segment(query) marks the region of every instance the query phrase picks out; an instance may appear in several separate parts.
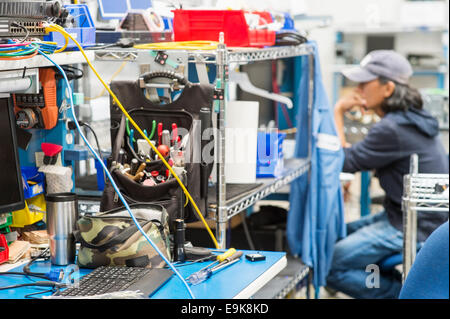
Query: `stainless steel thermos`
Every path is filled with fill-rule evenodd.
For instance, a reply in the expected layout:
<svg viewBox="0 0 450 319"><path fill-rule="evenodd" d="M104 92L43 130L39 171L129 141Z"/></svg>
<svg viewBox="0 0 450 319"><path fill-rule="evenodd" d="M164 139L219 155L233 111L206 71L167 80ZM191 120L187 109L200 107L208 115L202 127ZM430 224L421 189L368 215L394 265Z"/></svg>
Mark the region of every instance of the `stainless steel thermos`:
<svg viewBox="0 0 450 319"><path fill-rule="evenodd" d="M55 265L66 265L74 263L76 251L75 240L72 232L76 229L76 224L78 217L78 210L77 195L73 193L55 193L46 195L47 209L47 229L50 239L50 245L51 263Z"/></svg>

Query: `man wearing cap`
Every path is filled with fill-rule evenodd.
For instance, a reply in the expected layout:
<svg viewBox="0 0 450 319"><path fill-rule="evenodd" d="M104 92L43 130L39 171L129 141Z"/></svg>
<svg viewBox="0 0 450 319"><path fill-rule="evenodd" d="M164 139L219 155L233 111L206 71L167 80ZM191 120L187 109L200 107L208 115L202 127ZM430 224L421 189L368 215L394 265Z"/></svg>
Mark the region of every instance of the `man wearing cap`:
<svg viewBox="0 0 450 319"><path fill-rule="evenodd" d="M408 81L413 72L409 63L402 55L390 50L377 50L370 53L364 58L359 66L343 71L344 76L358 84L354 91L338 100L334 108L336 128L345 153L343 172L353 173L359 171L374 170L382 188L385 192L384 211L347 224L347 237L336 243L334 251L331 269L327 278L327 287L340 291L354 298L397 298L401 288L401 277L396 272L375 274L373 266L389 256L402 252L403 242L401 201L403 192L403 176L409 173L410 156L415 153L419 155L419 173L448 174L448 156L440 140L438 121L424 110L420 93L408 85ZM344 114L355 106L360 106L362 110L372 110L382 119L372 126L367 136L361 141L351 146L345 139L343 120ZM417 235L419 248L431 232L448 219L448 213L418 212Z"/></svg>

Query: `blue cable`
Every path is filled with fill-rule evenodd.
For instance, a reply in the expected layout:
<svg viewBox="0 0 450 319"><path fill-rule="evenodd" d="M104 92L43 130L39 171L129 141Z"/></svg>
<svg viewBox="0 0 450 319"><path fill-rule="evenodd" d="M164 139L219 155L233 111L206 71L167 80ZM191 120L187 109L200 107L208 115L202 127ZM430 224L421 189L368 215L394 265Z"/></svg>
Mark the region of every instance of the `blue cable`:
<svg viewBox="0 0 450 319"><path fill-rule="evenodd" d="M148 236L137 221L130 208L128 204L122 195L105 164L104 163L83 134L78 122L74 111L74 107L71 87L66 75L63 69L47 55L40 50L37 51L54 65L62 75L64 79L69 92L69 97L70 107L72 114L74 122L80 135L92 153L100 163L109 180L110 180L114 189L118 195L121 201L124 205L132 219L141 233L155 250L162 258L176 275L178 276L185 286L189 293L192 299L196 299L192 292L188 284L181 275L172 264L164 255Z"/></svg>

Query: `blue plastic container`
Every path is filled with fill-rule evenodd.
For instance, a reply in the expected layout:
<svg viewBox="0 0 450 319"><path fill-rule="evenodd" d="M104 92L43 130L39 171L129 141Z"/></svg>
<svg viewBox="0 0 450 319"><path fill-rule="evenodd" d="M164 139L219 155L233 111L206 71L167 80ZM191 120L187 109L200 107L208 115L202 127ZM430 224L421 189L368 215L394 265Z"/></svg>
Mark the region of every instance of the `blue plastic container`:
<svg viewBox="0 0 450 319"><path fill-rule="evenodd" d="M24 199L28 199L43 193L45 189L44 188L45 175L41 172L38 172L38 168L36 167L25 166L21 166L21 172L23 180L24 194ZM31 186L28 181L32 182Z"/></svg>
<svg viewBox="0 0 450 319"><path fill-rule="evenodd" d="M69 33L72 36L80 43L82 47L92 46L96 44L96 40L95 27L92 19L87 5L83 4L79 4L75 5L67 5L63 6L69 11L69 13L75 20L73 28L65 28L65 31ZM59 48L63 46L65 42L63 35L57 32L50 32L49 35L44 36L45 41L57 42ZM68 45L66 49L78 50L74 42L70 38Z"/></svg>
<svg viewBox="0 0 450 319"><path fill-rule="evenodd" d="M266 177L277 177L281 175L283 171L284 167L284 162L282 145L286 135L285 133L280 133L276 131L271 132L263 131L259 131L257 137L257 161L256 174L257 178Z"/></svg>

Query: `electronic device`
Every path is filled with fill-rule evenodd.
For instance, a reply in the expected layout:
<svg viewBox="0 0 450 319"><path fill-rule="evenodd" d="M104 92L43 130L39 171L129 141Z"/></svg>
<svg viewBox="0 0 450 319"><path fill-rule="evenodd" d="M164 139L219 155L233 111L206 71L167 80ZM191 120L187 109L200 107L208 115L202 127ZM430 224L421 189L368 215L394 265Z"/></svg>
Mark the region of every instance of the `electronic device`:
<svg viewBox="0 0 450 319"><path fill-rule="evenodd" d="M68 17L68 13L66 9L62 7L59 1L30 0L26 1L18 0L0 0L0 38L22 37L27 35L30 36L41 36L45 35L45 30L42 22L51 20L54 22L63 26Z"/></svg>
<svg viewBox="0 0 450 319"><path fill-rule="evenodd" d="M255 253L251 254L246 254L245 257L247 260L252 261L252 262L265 260L267 258L263 255L258 253Z"/></svg>
<svg viewBox="0 0 450 319"><path fill-rule="evenodd" d="M57 293L54 295L72 297L81 296L90 296L116 292L123 291L139 291L145 296L150 296L170 278L173 273L170 269L158 268L145 268L137 267L115 266L101 266L81 278L78 284L78 287L74 286Z"/></svg>
<svg viewBox="0 0 450 319"><path fill-rule="evenodd" d="M130 31L139 31L160 32L164 31L165 25L162 17L155 12L155 11L151 9L145 10L131 10L127 12L125 17L121 21L115 31L121 31L125 30Z"/></svg>
<svg viewBox="0 0 450 319"><path fill-rule="evenodd" d="M42 87L39 94L27 94L19 93L13 94L14 110L16 118L16 123L19 128L24 129L38 128L41 129L51 129L56 126L58 117L57 94L57 90L55 72L52 68L39 68L39 79Z"/></svg>
<svg viewBox="0 0 450 319"><path fill-rule="evenodd" d="M2 163L2 167L0 170L0 213L14 211L22 209L26 206L25 205L22 180L18 155L16 131L12 105L10 95L5 93L0 93L0 162Z"/></svg>
<svg viewBox="0 0 450 319"><path fill-rule="evenodd" d="M124 18L127 12L131 10L147 9L152 7L152 0L98 0L99 10L100 14L103 19L120 19Z"/></svg>

